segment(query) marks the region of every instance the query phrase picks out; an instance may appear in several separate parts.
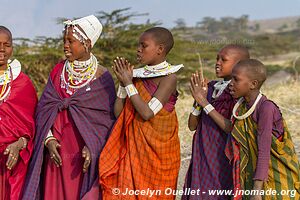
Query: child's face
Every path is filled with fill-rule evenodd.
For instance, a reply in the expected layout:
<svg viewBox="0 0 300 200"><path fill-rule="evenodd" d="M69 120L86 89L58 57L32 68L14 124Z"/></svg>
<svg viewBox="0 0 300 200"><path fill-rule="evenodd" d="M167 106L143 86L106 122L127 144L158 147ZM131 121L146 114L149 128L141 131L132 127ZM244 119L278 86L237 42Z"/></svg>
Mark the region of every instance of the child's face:
<svg viewBox="0 0 300 200"><path fill-rule="evenodd" d="M9 34L5 31L0 30L0 67L5 67L5 69L8 62L8 60L11 56L13 51L12 39Z"/></svg>
<svg viewBox="0 0 300 200"><path fill-rule="evenodd" d="M152 35L153 34L148 33L144 33L140 36L139 41L139 42L137 50L137 58L138 62L144 65L153 65L158 64L163 61L161 61L162 56L162 52L161 45L157 44Z"/></svg>
<svg viewBox="0 0 300 200"><path fill-rule="evenodd" d="M239 61L236 54L237 54L236 50L234 50L226 47L222 49L221 50L217 55L215 68L216 76L219 78L230 79L233 66Z"/></svg>
<svg viewBox="0 0 300 200"><path fill-rule="evenodd" d="M243 96L248 96L250 91L252 87L252 81L247 74L247 70L245 68L241 67L234 67L232 71L232 78L229 86L230 92L230 93L234 98L245 97Z"/></svg>
<svg viewBox="0 0 300 200"><path fill-rule="evenodd" d="M73 36L72 29L72 27L69 27L67 33L65 30L63 39L64 43L64 52L67 59L67 60L71 61L71 62L75 60L82 61L89 59L90 55L90 53L86 51L86 50L83 44Z"/></svg>

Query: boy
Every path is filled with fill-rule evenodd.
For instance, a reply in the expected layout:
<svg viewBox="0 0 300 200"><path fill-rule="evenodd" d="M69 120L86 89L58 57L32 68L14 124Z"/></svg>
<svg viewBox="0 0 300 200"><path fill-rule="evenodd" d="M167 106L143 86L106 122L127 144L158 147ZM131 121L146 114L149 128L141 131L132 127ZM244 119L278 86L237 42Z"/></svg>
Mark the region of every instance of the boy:
<svg viewBox="0 0 300 200"><path fill-rule="evenodd" d="M299 186L300 177L298 160L291 137L280 111L276 104L260 93L260 89L266 78L266 69L260 61L253 59L250 59L239 62L234 68L232 74L232 80L230 84L230 92L234 98L240 98L233 109L234 125L231 135L231 143L228 143L227 148L229 158L234 162L234 177L237 177L234 185L235 199L294 199L299 200ZM243 195L240 190L252 190L257 192L250 196ZM263 193L269 190L276 190L275 195L265 194Z"/></svg>
<svg viewBox="0 0 300 200"><path fill-rule="evenodd" d="M166 61L166 57L173 46L173 37L169 30L161 27L156 27L146 30L140 37L137 52L137 58L140 63L147 66L135 70L126 59L118 58L114 61L113 69L120 82L120 84L115 105L115 115L119 117L108 141L100 157L99 165L100 183L104 190L103 194L105 199L147 199L151 197L154 199L174 199L175 195L169 194L165 194L165 189L169 188L175 190L177 182L177 178L180 165L180 147L178 135L178 123L176 113L174 108L178 94L176 90L177 79L175 74L183 65L172 66ZM116 194L112 188L116 188L120 193ZM155 193L146 192L150 190ZM129 193L138 191L138 193Z"/></svg>
<svg viewBox="0 0 300 200"><path fill-rule="evenodd" d="M101 192L99 192L98 177L98 172L97 168L99 155L106 141L115 120L113 113L113 106L115 99L115 91L113 79L107 69L100 65L97 59L91 52L92 48L101 34L102 26L99 21L95 16L91 15L72 21L66 21L64 33L64 51L67 59L57 64L50 74L48 82L39 102L36 115L37 131L37 137L35 140L35 150L26 181L26 187L24 193L23 199L65 200L82 199L100 199Z"/></svg>
<svg viewBox="0 0 300 200"><path fill-rule="evenodd" d="M215 69L217 77L224 79L219 81L211 81L208 85L208 91L200 78L198 72L191 77L191 88L192 94L195 100L189 119L188 126L191 131L196 130L193 140L192 156L186 178L184 188L195 190L200 189L201 193L198 195L183 195L182 199L219 199L223 200L229 197L218 195L208 195L208 190L213 190L232 189L232 168L224 152L227 136L231 129L230 116L235 102L234 98L230 95L228 87L231 77L231 72L234 65L241 60L248 59L249 57L249 51L244 47L231 44L224 47L218 52Z"/></svg>
<svg viewBox="0 0 300 200"><path fill-rule="evenodd" d="M13 47L11 32L5 26L0 26L0 98L0 200L18 200L24 184L29 162L33 149L33 140L35 131L34 120L34 114L37 101L37 97L35 89L31 81L21 70L21 63L15 59L14 61L9 60L12 55Z"/></svg>

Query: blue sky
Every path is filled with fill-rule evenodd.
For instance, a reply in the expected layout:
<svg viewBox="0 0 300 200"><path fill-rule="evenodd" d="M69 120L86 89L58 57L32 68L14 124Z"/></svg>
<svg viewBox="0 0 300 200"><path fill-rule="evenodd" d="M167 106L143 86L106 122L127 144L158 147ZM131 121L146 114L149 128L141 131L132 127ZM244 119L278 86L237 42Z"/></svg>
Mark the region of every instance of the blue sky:
<svg viewBox="0 0 300 200"><path fill-rule="evenodd" d="M14 37L20 37L33 38L36 36L50 36L55 37L61 34L62 25L57 25L55 19L58 17L64 17L69 18L85 16L91 14L95 14L99 11L109 12L116 9L131 7L131 12L146 13L150 15L135 19L135 21L141 23L146 22L149 18L152 22L157 21L163 22L163 26L170 28L174 26L174 21L179 18L183 18L188 25L195 25L196 22L207 16L218 18L225 16L239 17L243 14L249 14L250 20L259 19L264 19L291 16L300 16L300 0L246 0L157 0L1 0L0 13L0 24L8 27L12 32Z"/></svg>

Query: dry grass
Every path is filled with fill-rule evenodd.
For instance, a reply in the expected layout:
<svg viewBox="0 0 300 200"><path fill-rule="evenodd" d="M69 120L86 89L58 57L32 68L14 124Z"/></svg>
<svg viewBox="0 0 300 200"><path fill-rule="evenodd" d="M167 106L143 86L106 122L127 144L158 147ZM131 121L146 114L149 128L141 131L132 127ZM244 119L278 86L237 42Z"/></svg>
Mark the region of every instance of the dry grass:
<svg viewBox="0 0 300 200"><path fill-rule="evenodd" d="M282 84L270 87L263 87L262 91L267 97L275 102L280 108L287 123L295 144L298 155L300 155L300 130L298 127L300 124L300 82L291 82L286 84ZM191 108L193 102L193 98L188 94L182 94L179 99L176 105L176 109L178 117L179 123L179 134L181 145L181 159L182 159L178 182L178 189L182 189L184 182L186 172L189 164L191 153L192 142L193 132L189 131L187 126L188 118Z"/></svg>

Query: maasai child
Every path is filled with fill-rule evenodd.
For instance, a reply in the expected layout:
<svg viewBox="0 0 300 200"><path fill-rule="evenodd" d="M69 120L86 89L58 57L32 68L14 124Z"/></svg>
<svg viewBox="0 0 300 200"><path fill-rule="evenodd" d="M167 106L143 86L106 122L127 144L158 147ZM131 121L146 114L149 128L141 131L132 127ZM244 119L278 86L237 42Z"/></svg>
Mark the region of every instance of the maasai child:
<svg viewBox="0 0 300 200"><path fill-rule="evenodd" d="M36 199L53 200L100 199L99 193L98 174L98 159L101 151L107 139L115 119L113 112L113 107L115 99L115 92L113 79L107 69L100 65L96 57L91 53L91 49L94 45L99 37L102 29L102 26L96 17L92 15L72 21L65 21L64 39L64 52L67 59L57 64L51 72L48 82L39 102L37 109L36 121L37 125L37 136L35 142L35 150L26 181L26 185L23 199L31 200Z"/></svg>
<svg viewBox="0 0 300 200"><path fill-rule="evenodd" d="M237 177L235 184L235 199L278 199L299 200L300 182L300 167L291 137L280 111L276 104L260 93L260 89L263 83L266 79L266 69L260 61L253 59L249 59L240 62L233 68L232 75L232 80L229 87L231 95L235 98L240 98L233 108L234 126L231 133L232 139L226 150L234 154L228 154L230 159L234 161L234 177ZM256 190L256 194L246 196L242 196L239 190ZM270 190L276 190L275 194L270 195ZM269 190L269 194L262 195Z"/></svg>
<svg viewBox="0 0 300 200"><path fill-rule="evenodd" d="M231 128L230 118L235 101L230 94L228 87L231 77L231 72L234 65L241 60L249 58L249 51L244 47L231 44L222 48L217 55L216 66L215 64L216 77L224 79L219 81L212 81L208 83L208 87L204 85L198 73L192 75L191 80L191 88L192 94L195 100L191 113L189 117L188 126L191 131L196 130L193 139L192 156L186 178L184 188L184 190L196 190L200 189L201 192L197 195L183 195L181 199L221 199L223 200L229 197L218 195L208 195L208 190L232 189L232 168L224 152L224 150L228 134L230 132Z"/></svg>
<svg viewBox="0 0 300 200"><path fill-rule="evenodd" d="M12 33L5 27L0 25L0 91L1 89L0 98L0 200L19 200L23 185L24 185L27 169L33 148L33 140L35 131L34 120L34 114L37 101L37 94L31 81L21 70L21 63L15 59L13 61L9 60L12 55L13 50Z"/></svg>
<svg viewBox="0 0 300 200"><path fill-rule="evenodd" d="M161 27L154 27L147 30L140 36L137 52L137 58L140 63L145 66L142 68L134 69L127 60L118 57L114 62L113 68L116 75L120 82L120 84L115 105L115 115L119 117L113 129L110 137L100 157L99 165L100 175L100 183L104 191L104 199L149 199L174 199L175 197L171 191L176 189L177 180L180 164L180 147L178 133L178 123L176 113L174 108L177 98L177 93L176 86L177 82L176 73L184 65L172 65L166 61L166 57L173 46L174 40L170 31ZM121 193L117 194L113 188L117 188ZM165 194L166 188L170 188L169 193ZM132 194L135 191L139 192Z"/></svg>

